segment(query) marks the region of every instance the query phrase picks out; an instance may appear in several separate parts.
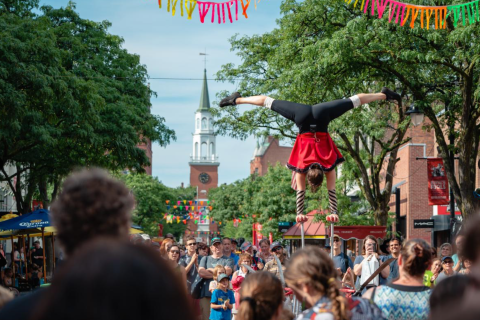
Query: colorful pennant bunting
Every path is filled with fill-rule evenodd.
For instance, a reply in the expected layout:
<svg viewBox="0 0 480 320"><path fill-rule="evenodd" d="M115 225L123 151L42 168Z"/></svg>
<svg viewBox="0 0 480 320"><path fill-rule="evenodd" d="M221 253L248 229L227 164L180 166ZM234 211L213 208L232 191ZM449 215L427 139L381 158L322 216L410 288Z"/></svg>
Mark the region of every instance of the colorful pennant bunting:
<svg viewBox="0 0 480 320"><path fill-rule="evenodd" d="M437 29L446 29L446 19L451 15L454 27L457 27L459 21L462 21L463 26L466 26L467 22L471 24L475 22L480 21L479 0L457 5L443 6L425 6L413 5L393 0L362 0L360 8L365 13L370 11L371 15L375 15L375 8L380 20L387 9L388 21L391 22L395 18L394 23L404 26L410 18L409 28L414 28L418 18L420 21L420 28L429 30L431 27ZM355 0L353 5L355 9L360 0ZM346 3L351 4L354 0L345 0ZM368 7L370 4L370 9Z"/></svg>

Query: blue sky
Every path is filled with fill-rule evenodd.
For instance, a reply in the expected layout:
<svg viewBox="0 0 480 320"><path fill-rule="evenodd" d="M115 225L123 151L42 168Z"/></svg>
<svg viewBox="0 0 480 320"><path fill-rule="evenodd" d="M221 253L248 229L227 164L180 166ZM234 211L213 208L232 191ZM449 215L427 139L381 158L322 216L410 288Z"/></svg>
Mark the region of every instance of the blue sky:
<svg viewBox="0 0 480 320"><path fill-rule="evenodd" d="M129 52L140 55L142 64L147 66L150 77L202 79L203 75L204 63L200 52L207 51L207 77L212 79L222 65L231 62L237 64L241 62L234 52L230 51L229 39L235 34L246 35L262 34L276 27L276 21L280 16L280 0L260 0L255 11L253 0L247 10L248 20L239 14L239 20L224 24L211 23L209 13L203 25L200 21L197 7L191 20L180 16L179 2L175 16L166 11L168 0L162 0L162 9L158 8L157 0L78 0L76 4L77 10L82 18L97 21L108 20L113 24L109 31L124 38L124 46ZM166 186L177 187L183 182L188 186L189 180L189 168L188 163L192 148L192 134L194 130L194 114L199 104L202 81L158 80L151 79L151 89L157 92L158 97L152 99L152 112L165 118L168 126L176 131L177 139L164 149L154 143L153 150L153 175L158 177ZM230 183L249 176L249 163L257 141L252 137L244 141L217 136L217 153L220 158L219 183ZM222 90L234 91L235 85L208 80L211 103L216 99L216 93ZM68 0L41 0L41 5L50 5L55 8L63 7L68 4Z"/></svg>

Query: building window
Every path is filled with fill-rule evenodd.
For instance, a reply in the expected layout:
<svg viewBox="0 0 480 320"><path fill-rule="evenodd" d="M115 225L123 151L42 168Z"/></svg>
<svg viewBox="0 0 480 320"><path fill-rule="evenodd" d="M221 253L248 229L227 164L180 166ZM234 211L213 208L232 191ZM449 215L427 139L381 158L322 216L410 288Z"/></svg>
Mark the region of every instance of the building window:
<svg viewBox="0 0 480 320"><path fill-rule="evenodd" d="M210 144L210 155L214 155L215 153L214 144L212 141Z"/></svg>
<svg viewBox="0 0 480 320"><path fill-rule="evenodd" d="M195 150L194 159L198 159L199 157L199 144L197 141L195 144Z"/></svg>
<svg viewBox="0 0 480 320"><path fill-rule="evenodd" d="M196 123L196 128L199 129L200 129L200 120L201 119L197 118Z"/></svg>
<svg viewBox="0 0 480 320"><path fill-rule="evenodd" d="M205 129L207 129L207 124L208 126L207 122L207 118L202 118L202 130Z"/></svg>
<svg viewBox="0 0 480 320"><path fill-rule="evenodd" d="M209 121L209 129L213 130L214 126L214 123L212 118L210 118Z"/></svg>
<svg viewBox="0 0 480 320"><path fill-rule="evenodd" d="M206 160L207 158L207 147L208 149L207 143L203 142L205 143L202 143L201 148L201 158L202 160Z"/></svg>

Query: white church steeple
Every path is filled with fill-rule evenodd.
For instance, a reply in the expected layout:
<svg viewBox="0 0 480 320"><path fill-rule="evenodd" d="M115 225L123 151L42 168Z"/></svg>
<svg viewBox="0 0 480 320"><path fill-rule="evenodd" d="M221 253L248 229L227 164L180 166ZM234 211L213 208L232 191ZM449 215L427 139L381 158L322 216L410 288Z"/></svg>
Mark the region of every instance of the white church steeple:
<svg viewBox="0 0 480 320"><path fill-rule="evenodd" d="M193 136L193 150L191 158L191 163L208 163L210 164L218 162L218 157L216 154L216 141L214 133L214 124L213 117L210 111L210 105L206 73L206 68L204 71L204 78L199 107L196 111L195 116L195 130Z"/></svg>

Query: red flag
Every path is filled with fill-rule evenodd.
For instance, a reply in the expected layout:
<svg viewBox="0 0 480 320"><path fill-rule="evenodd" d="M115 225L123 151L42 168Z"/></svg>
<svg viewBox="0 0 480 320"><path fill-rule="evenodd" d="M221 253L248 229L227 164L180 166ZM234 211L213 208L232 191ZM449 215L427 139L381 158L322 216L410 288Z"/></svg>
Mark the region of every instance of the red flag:
<svg viewBox="0 0 480 320"><path fill-rule="evenodd" d="M448 181L442 158L432 158L427 160L428 182L428 195L429 205L443 205L449 203L449 194Z"/></svg>

